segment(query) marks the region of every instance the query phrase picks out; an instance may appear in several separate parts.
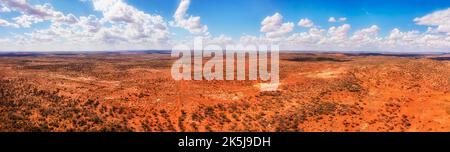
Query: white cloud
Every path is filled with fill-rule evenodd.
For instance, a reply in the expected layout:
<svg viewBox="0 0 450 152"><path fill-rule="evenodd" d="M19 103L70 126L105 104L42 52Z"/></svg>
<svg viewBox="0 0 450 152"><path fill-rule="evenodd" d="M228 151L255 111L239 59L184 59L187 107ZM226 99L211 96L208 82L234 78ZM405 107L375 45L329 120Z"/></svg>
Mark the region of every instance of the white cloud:
<svg viewBox="0 0 450 152"><path fill-rule="evenodd" d="M355 32L349 39L350 40L349 42L352 48L362 49L367 50L374 49L378 49L380 42L383 39L379 37L378 36L380 28L376 25L373 25L368 28L361 29Z"/></svg>
<svg viewBox="0 0 450 152"><path fill-rule="evenodd" d="M322 44L325 42L325 38L324 34L326 31L326 30L313 27L314 28L310 28L308 32L296 33L292 34L291 36L287 37L286 42L287 40L287 45L289 45L302 46L298 49L312 49L308 47L311 47L315 45Z"/></svg>
<svg viewBox="0 0 450 152"><path fill-rule="evenodd" d="M307 18L303 18L305 19L301 19L298 23L298 26L305 27L309 28L314 26L313 20L312 22L311 20Z"/></svg>
<svg viewBox="0 0 450 152"><path fill-rule="evenodd" d="M35 16L26 15L22 15L14 18L13 19L16 23L17 24L21 26L21 27L25 27L27 28L31 27L32 24L41 22L45 21L43 19Z"/></svg>
<svg viewBox="0 0 450 152"><path fill-rule="evenodd" d="M345 24L338 26L333 26L327 29L318 28L321 26L310 25L308 19L303 19L297 24L300 26L309 25L312 27L306 32L294 33L289 35L286 33L277 37L278 41L274 41L280 45L281 49L294 50L312 50L335 51L380 51L411 52L425 52L434 51L441 52L450 51L450 34L446 31L447 21L449 20L435 20L432 18L445 18L448 14L447 10L438 11L413 20L419 25L437 26L434 28L429 28L427 32L411 31L402 31L399 29L393 29L387 36L379 36L380 29L376 24L362 29L355 29L355 32L351 33L351 25ZM249 44L265 44L275 42L269 37L260 37L249 35L245 35L240 38L240 43ZM279 27L282 22L282 15L276 14L266 18L264 23L273 23L268 25L279 25L277 26L266 26L265 29L260 31L264 33L268 31L276 31L274 27ZM329 22L341 22L346 21L346 18L338 18L330 17ZM437 33L432 31L440 31Z"/></svg>
<svg viewBox="0 0 450 152"><path fill-rule="evenodd" d="M0 26L4 26L9 23L8 21L1 19L0 20Z"/></svg>
<svg viewBox="0 0 450 152"><path fill-rule="evenodd" d="M2 19L0 19L0 26L6 26L18 28L18 25L10 22L6 20Z"/></svg>
<svg viewBox="0 0 450 152"><path fill-rule="evenodd" d="M359 30L354 33L351 39L354 40L360 40L364 39L371 38L378 36L379 30L380 30L378 26L376 25L372 25L371 27Z"/></svg>
<svg viewBox="0 0 450 152"><path fill-rule="evenodd" d="M423 25L437 27L435 28L429 29L429 31L441 32L448 33L450 34L450 8L448 8L448 9L436 11L430 14L426 15L422 17L415 18L414 21L419 25Z"/></svg>
<svg viewBox="0 0 450 152"><path fill-rule="evenodd" d="M271 16L267 16L261 23L262 26L260 30L261 32L265 33L266 37L273 39L276 39L280 37L284 36L292 31L294 27L294 23L290 22L283 23L283 17L279 13L275 13L275 14Z"/></svg>
<svg viewBox="0 0 450 152"><path fill-rule="evenodd" d="M320 46L317 48L322 49L327 48L332 46L338 49L344 47L345 47L349 40L348 35L348 33L351 28L350 24L346 24L337 27L333 26L331 27L327 30L315 28L311 29L310 30L309 32L305 33L299 35L296 40L302 42L301 44L305 45L305 42L311 43L313 44L307 44L314 47L315 46ZM296 41L294 41L293 45L296 45Z"/></svg>
<svg viewBox="0 0 450 152"><path fill-rule="evenodd" d="M11 12L11 10L3 4L1 4L0 7L0 13L4 13Z"/></svg>
<svg viewBox="0 0 450 152"><path fill-rule="evenodd" d="M268 40L264 37L258 37L250 35L244 35L240 37L239 43L244 44L263 44Z"/></svg>
<svg viewBox="0 0 450 152"><path fill-rule="evenodd" d="M30 32L15 34L6 38L0 38L0 50L40 50L44 51L61 50L119 50L142 49L167 49L172 44L183 42L190 43L194 36L205 36L204 43L224 45L235 43L232 38L224 34L214 37L209 34L207 26L201 24L199 16L191 16L186 13L190 4L190 0L182 0L173 17L172 26L184 28L193 34L182 40L177 38L171 39L178 33L170 33L167 23L163 17L157 14L149 14L130 5L124 0L87 0L83 2L92 2L95 11L99 12L100 16L91 15L83 16L76 16L72 14L67 14L57 10L50 4L31 5L25 0L1 0L0 12L15 12L20 15L0 20L0 25L4 28L33 28L34 23L47 22L51 23L48 28L34 29ZM248 44L280 44L281 49L298 50L350 51L406 51L410 52L445 51L450 51L450 8L419 16L412 21L419 25L428 26L427 31L403 31L398 28L392 29L385 35L380 35L380 27L373 25L360 29L352 29L350 23L323 28L306 17L297 22L298 26L310 28L303 32L293 33L295 27L294 23L283 20L283 16L278 13L268 16L261 21L260 34L254 35L242 35L237 43ZM330 17L328 22L343 22L347 20L344 16L340 18Z"/></svg>
<svg viewBox="0 0 450 152"><path fill-rule="evenodd" d="M337 27L333 26L328 29L327 32L326 37L323 38L321 43L327 45L333 45L337 47L345 47L346 43L350 42L349 41L348 37L348 33L351 28L352 27L348 24L345 24Z"/></svg>
<svg viewBox="0 0 450 152"><path fill-rule="evenodd" d="M64 14L54 9L50 4L38 5L30 5L24 0L1 0L14 11L18 11L22 15L12 18L16 23L22 27L30 27L35 23L47 21L51 23L49 28L34 30L30 32L16 35L15 38L20 45L16 45L17 50L85 50L106 50L129 49L152 49L164 48L167 43L169 35L167 24L161 16L148 14L133 7L120 0L92 0L93 7L103 15L100 19L94 15L82 16L77 17L71 14ZM7 22L2 21L1 25L6 26Z"/></svg>
<svg viewBox="0 0 450 152"><path fill-rule="evenodd" d="M195 34L207 34L208 27L206 25L202 25L200 21L200 17L198 16L190 16L186 19L185 17L188 16L187 11L189 7L190 3L190 0L181 0L181 1L174 15L173 14L174 19L173 26L180 27L185 29L189 31L190 33Z"/></svg>
<svg viewBox="0 0 450 152"><path fill-rule="evenodd" d="M83 30L88 32L91 33L95 33L99 31L102 27L103 26L99 19L95 16L94 15L90 15L86 17L85 16L81 16L79 20L78 24Z"/></svg>
<svg viewBox="0 0 450 152"><path fill-rule="evenodd" d="M288 50L303 50L340 51L384 51L407 52L426 52L435 51L439 52L446 51L450 51L450 36L445 34L438 34L422 33L418 31L409 31L403 32L399 29L394 29L387 35L383 37L379 36L380 29L377 25L373 25L367 28L357 30L353 33L350 33L351 25L347 24L344 24L340 26L333 26L327 29L323 29L316 27L310 28L308 32L295 33L278 38L280 39L275 43L280 45L281 49ZM264 37L258 37L249 35L245 35L240 38L240 43L245 44L264 44L273 43L270 38Z"/></svg>
<svg viewBox="0 0 450 152"><path fill-rule="evenodd" d="M335 17L330 17L328 20L328 22L336 22L337 20L336 21Z"/></svg>
<svg viewBox="0 0 450 152"><path fill-rule="evenodd" d="M6 7L10 7L7 9L11 10L16 11L21 13L22 15L14 18L13 20L15 20L17 24L23 27L30 27L32 24L42 22L46 20L49 20L56 24L72 24L77 22L77 20L74 15L70 14L65 14L61 12L57 11L55 11L52 5L48 3L46 3L42 5L32 5L28 4L26 0L0 0L3 4Z"/></svg>
<svg viewBox="0 0 450 152"><path fill-rule="evenodd" d="M331 37L343 38L346 37L346 36L348 32L351 28L352 27L348 24L344 24L344 25L337 27L333 26L328 29L328 35Z"/></svg>
<svg viewBox="0 0 450 152"><path fill-rule="evenodd" d="M342 17L338 19L337 19L334 17L330 17L328 20L328 22L343 22L347 20L347 18L343 17Z"/></svg>
<svg viewBox="0 0 450 152"><path fill-rule="evenodd" d="M216 37L212 37L210 36L206 38L207 44L214 44L221 45L225 45L229 44L233 42L232 38L227 36L223 34L219 35L221 36Z"/></svg>
<svg viewBox="0 0 450 152"><path fill-rule="evenodd" d="M99 31L102 36L97 36L108 42L124 41L139 42L145 42L164 43L167 41L169 32L168 31L167 23L164 20L160 15L153 15L147 14L127 4L122 0L92 0L95 10L102 12L103 17L101 20L102 23L109 23L113 25L112 27L108 28L97 29L97 22L91 17L90 21L85 21L85 25L84 28L90 28L89 31Z"/></svg>

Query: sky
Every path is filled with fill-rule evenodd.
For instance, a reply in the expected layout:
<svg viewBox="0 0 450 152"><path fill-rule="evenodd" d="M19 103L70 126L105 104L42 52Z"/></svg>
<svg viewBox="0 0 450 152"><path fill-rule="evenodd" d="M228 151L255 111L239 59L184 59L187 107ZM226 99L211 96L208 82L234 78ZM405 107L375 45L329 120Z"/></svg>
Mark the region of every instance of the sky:
<svg viewBox="0 0 450 152"><path fill-rule="evenodd" d="M179 0L0 0L0 51L76 51L153 50L170 49L177 44L192 44L195 37L204 37L204 44L215 44L223 46L231 44L238 45L278 44L282 50L330 51L437 52L450 52L450 1L446 0L330 0Z"/></svg>

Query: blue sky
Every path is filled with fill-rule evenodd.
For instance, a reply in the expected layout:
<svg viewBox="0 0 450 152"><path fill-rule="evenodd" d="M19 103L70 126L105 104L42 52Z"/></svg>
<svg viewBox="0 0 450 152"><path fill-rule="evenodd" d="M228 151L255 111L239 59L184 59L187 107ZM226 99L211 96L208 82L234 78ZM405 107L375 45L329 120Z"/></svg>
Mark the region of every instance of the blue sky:
<svg viewBox="0 0 450 152"><path fill-rule="evenodd" d="M349 18L347 23L351 24L355 29L362 28L375 24L379 26L384 35L394 28L399 28L403 30L426 30L426 27L414 24L413 19L437 10L445 9L450 7L450 1L446 0L428 0L425 2L422 0L325 0L285 0L281 1L277 0L192 0L189 10L190 14L202 17L202 22L208 26L211 33L221 34L226 33L234 38L239 38L243 33L255 35L259 33L260 23L266 16L271 15L276 12L283 14L285 20L295 22L302 18L306 17L325 27L333 26L337 24L327 22L328 18L332 16ZM179 0L127 0L128 3L143 11L154 14L158 14L168 19L172 18L173 14L177 8ZM94 11L91 3L77 0L29 0L29 3L36 4L50 3L59 10L66 13L72 13L79 16L93 14L102 15L98 12ZM301 31L306 29L296 29ZM6 31L9 29L1 28ZM38 26L36 28L43 28Z"/></svg>
<svg viewBox="0 0 450 152"><path fill-rule="evenodd" d="M300 19L306 18L310 20L314 23L314 28L323 29L327 33L331 27L338 27L348 23L351 27L348 31L349 35L360 30L376 25L378 29L377 37L387 37L392 33L393 29L398 29L404 33L411 31L417 31L421 33L425 33L429 31L429 27L434 28L447 25L434 24L430 21L426 22L427 25L419 25L414 19L426 16L435 12L445 10L450 8L450 0L363 0L282 0L193 0L189 3L187 11L184 15L186 19L191 16L200 18L200 25L207 25L207 34L212 38L224 35L230 38L234 41L238 41L244 35L250 35L260 39L267 33L261 31L263 20L278 13L282 16L282 23L293 23L295 26L283 36L287 39L291 34L309 32L311 27L302 27L297 25ZM174 14L180 5L181 0L111 0L123 2L126 5L150 15L160 16L163 18L168 30L168 39L175 40L180 40L187 39L198 34L185 30L188 28L178 25L170 25L170 21L174 21ZM30 6L42 5L47 3L51 5L55 11L59 11L66 15L71 13L78 19L82 16L86 16L93 15L100 19L104 18L105 11L99 11L91 0L29 0L25 2ZM21 35L26 38L32 31L48 29L53 22L49 19L44 21L33 24L29 27L0 26L0 38L6 39L17 35ZM0 12L0 18L14 25L14 18L24 14L21 10L6 12ZM342 18L346 18L346 20L341 22L329 22L329 17ZM445 37L445 30L438 33L433 34ZM15 1L13 0L0 0L0 3L7 5L7 1ZM447 51L447 44L445 44L441 50ZM276 41L288 41L280 38Z"/></svg>
<svg viewBox="0 0 450 152"><path fill-rule="evenodd" d="M207 0L192 1L190 13L197 15L202 16L202 21L209 26L212 33L218 33L225 31L234 37L239 37L242 33L253 34L259 34L260 23L265 17L271 15L276 12L282 14L286 21L297 22L299 19L307 17L323 27L328 27L338 25L335 23L327 23L328 18L332 16L337 17L344 17L348 18L347 23L351 24L355 29L363 28L375 24L379 26L384 34L395 28L399 28L403 30L426 30L426 27L416 25L413 21L414 17L422 16L436 10L444 9L450 7L450 1L442 0L428 0L425 4L423 0L363 0L287 0L283 1L275 0L215 0L211 1ZM170 17L177 4L175 3L164 8L169 9L166 17ZM296 29L300 31L306 29ZM151 0L146 3L151 3Z"/></svg>

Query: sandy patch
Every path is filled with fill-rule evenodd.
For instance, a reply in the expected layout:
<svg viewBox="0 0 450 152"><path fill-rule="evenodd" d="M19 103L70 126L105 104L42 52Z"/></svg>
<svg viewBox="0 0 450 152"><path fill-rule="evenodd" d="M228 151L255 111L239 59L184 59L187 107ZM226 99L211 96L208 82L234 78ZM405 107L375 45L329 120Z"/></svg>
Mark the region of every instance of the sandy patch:
<svg viewBox="0 0 450 152"><path fill-rule="evenodd" d="M306 77L313 78L327 79L336 78L340 76L341 74L345 72L345 69L343 68L340 68L336 69L327 69L320 71L308 73L305 73Z"/></svg>
<svg viewBox="0 0 450 152"><path fill-rule="evenodd" d="M257 88L261 91L277 91L281 85L281 83L259 83L253 86Z"/></svg>

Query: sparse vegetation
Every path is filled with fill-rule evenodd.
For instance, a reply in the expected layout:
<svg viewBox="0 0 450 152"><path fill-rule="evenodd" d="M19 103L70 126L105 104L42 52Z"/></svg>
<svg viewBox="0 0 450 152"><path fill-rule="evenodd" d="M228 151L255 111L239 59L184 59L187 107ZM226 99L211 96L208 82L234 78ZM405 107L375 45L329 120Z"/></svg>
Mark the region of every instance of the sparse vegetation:
<svg viewBox="0 0 450 152"><path fill-rule="evenodd" d="M436 60L417 58L399 58L390 56L376 57L361 57L354 55L314 54L281 54L280 78L282 84L278 91L260 92L257 86L260 81L173 81L170 76L170 66L174 60L167 55L157 54L125 55L92 54L84 56L47 56L1 57L0 66L0 131L119 131L289 131L446 131L450 131L448 119L450 106L450 78L449 64L447 60Z"/></svg>

